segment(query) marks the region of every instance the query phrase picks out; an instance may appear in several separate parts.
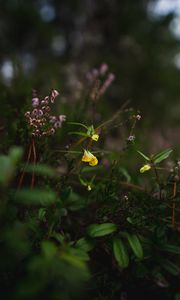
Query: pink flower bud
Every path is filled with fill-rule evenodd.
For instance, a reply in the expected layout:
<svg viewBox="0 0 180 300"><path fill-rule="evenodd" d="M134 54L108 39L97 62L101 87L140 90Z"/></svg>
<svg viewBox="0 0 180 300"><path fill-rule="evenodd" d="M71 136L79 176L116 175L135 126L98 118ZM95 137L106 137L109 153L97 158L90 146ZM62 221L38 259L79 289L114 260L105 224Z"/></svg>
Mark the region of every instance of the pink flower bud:
<svg viewBox="0 0 180 300"><path fill-rule="evenodd" d="M51 103L54 103L55 98L59 95L59 92L57 90L53 89L51 93Z"/></svg>
<svg viewBox="0 0 180 300"><path fill-rule="evenodd" d="M39 98L35 97L36 98L32 98L32 105L35 109L38 105L39 107Z"/></svg>
<svg viewBox="0 0 180 300"><path fill-rule="evenodd" d="M38 110L38 116L41 117L43 116L43 111L42 110Z"/></svg>
<svg viewBox="0 0 180 300"><path fill-rule="evenodd" d="M42 104L43 106L46 104L45 100L42 100L41 102L41 106Z"/></svg>
<svg viewBox="0 0 180 300"><path fill-rule="evenodd" d="M56 129L61 127L61 122L60 121L56 121L54 125L55 130Z"/></svg>
<svg viewBox="0 0 180 300"><path fill-rule="evenodd" d="M64 115L59 115L59 119L61 123L65 121L66 121L66 116Z"/></svg>
<svg viewBox="0 0 180 300"><path fill-rule="evenodd" d="M31 114L28 110L25 114L26 119L27 118L30 118L30 114Z"/></svg>
<svg viewBox="0 0 180 300"><path fill-rule="evenodd" d="M49 96L47 96L44 98L45 104L47 104L49 103Z"/></svg>
<svg viewBox="0 0 180 300"><path fill-rule="evenodd" d="M49 119L50 121L49 122L53 124L57 121L57 117L53 116L50 116Z"/></svg>
<svg viewBox="0 0 180 300"><path fill-rule="evenodd" d="M108 65L105 63L104 63L100 66L100 70L99 71L102 76L106 74L104 73L106 73L108 69Z"/></svg>
<svg viewBox="0 0 180 300"><path fill-rule="evenodd" d="M111 72L108 76L108 81L109 85L115 78L115 75L112 73Z"/></svg>
<svg viewBox="0 0 180 300"><path fill-rule="evenodd" d="M37 117L38 111L39 110L35 108L32 112L32 117Z"/></svg>
<svg viewBox="0 0 180 300"><path fill-rule="evenodd" d="M51 128L50 132L53 136L55 133L55 129L53 128Z"/></svg>

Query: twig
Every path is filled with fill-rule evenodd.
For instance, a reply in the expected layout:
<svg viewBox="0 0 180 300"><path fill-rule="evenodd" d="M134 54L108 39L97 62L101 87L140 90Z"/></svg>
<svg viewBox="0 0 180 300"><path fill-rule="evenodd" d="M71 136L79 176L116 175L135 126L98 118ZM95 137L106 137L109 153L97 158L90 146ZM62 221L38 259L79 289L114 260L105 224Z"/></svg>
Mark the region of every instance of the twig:
<svg viewBox="0 0 180 300"><path fill-rule="evenodd" d="M18 185L18 188L19 190L21 186L24 178L25 173L25 169L29 162L31 156L32 150L32 144L30 144L27 158L25 166L23 168L22 174L21 174Z"/></svg>
<svg viewBox="0 0 180 300"><path fill-rule="evenodd" d="M35 143L34 139L32 139L32 143L33 153L33 162L34 166L35 166L37 158L36 151ZM31 188L35 187L34 186L35 181L35 177L34 170L33 171L31 181Z"/></svg>
<svg viewBox="0 0 180 300"><path fill-rule="evenodd" d="M177 191L177 184L175 180L173 186L173 191L172 202L173 200L172 205L172 225L174 229L175 227L175 216L176 204L175 199Z"/></svg>

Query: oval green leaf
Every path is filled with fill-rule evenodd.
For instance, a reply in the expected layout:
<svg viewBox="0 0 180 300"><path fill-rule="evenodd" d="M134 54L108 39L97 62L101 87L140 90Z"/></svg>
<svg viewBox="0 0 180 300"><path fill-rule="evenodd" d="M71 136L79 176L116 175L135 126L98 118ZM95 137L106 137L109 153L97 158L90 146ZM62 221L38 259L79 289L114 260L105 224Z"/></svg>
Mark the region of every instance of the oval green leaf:
<svg viewBox="0 0 180 300"><path fill-rule="evenodd" d="M113 252L116 260L121 268L127 268L129 264L129 258L128 253L124 244L122 240L120 239L115 238L114 240L113 238Z"/></svg>
<svg viewBox="0 0 180 300"><path fill-rule="evenodd" d="M171 149L167 149L163 151L153 157L154 162L155 164L159 163L169 157L169 156L173 150Z"/></svg>
<svg viewBox="0 0 180 300"><path fill-rule="evenodd" d="M94 238L95 237L101 237L112 233L116 231L117 230L117 226L115 224L111 223L105 223L101 224L93 224L88 227L87 232L89 236Z"/></svg>
<svg viewBox="0 0 180 300"><path fill-rule="evenodd" d="M137 236L138 235L132 234L127 233L125 234L132 249L134 253L137 258L142 259L143 257L143 250L140 242Z"/></svg>

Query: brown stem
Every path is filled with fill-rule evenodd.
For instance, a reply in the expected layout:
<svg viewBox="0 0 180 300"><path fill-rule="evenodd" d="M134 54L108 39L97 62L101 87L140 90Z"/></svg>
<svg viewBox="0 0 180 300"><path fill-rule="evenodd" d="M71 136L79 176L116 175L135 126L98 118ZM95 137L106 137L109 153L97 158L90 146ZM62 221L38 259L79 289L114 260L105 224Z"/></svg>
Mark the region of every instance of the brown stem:
<svg viewBox="0 0 180 300"><path fill-rule="evenodd" d="M158 183L160 195L160 201L162 199L161 188L161 184L158 172L156 167L153 161L154 160L151 160L151 164L153 168L155 175L157 183Z"/></svg>
<svg viewBox="0 0 180 300"><path fill-rule="evenodd" d="M175 227L175 222L176 224L175 220L175 216L176 204L175 200L177 189L177 184L174 180L173 189L173 195L172 199L173 197L172 208L172 225L174 229Z"/></svg>
<svg viewBox="0 0 180 300"><path fill-rule="evenodd" d="M129 136L132 136L133 134L133 132L135 128L137 121L136 119L135 119L132 125Z"/></svg>
<svg viewBox="0 0 180 300"><path fill-rule="evenodd" d="M37 158L36 151L35 142L33 138L32 142L33 154L33 162L34 166L35 166ZM35 181L35 177L34 170L33 171L31 181L31 188L35 187L34 186Z"/></svg>
<svg viewBox="0 0 180 300"><path fill-rule="evenodd" d="M32 144L30 144L28 153L26 163L24 167L23 166L23 170L18 183L18 189L20 189L21 188L25 173L25 169L29 162L31 156L32 150Z"/></svg>
<svg viewBox="0 0 180 300"><path fill-rule="evenodd" d="M147 192L146 189L140 186L133 184L132 184L128 182L120 182L120 185L125 188L128 188L137 190L143 192Z"/></svg>

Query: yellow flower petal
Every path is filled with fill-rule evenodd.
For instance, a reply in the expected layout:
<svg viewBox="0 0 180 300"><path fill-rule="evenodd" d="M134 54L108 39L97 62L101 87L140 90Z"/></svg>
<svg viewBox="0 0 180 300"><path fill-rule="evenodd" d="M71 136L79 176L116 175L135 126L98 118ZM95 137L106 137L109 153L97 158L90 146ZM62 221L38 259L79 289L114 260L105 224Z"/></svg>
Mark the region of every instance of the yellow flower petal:
<svg viewBox="0 0 180 300"><path fill-rule="evenodd" d="M81 160L84 162L90 162L93 158L94 157L92 153L86 150L84 150L84 154Z"/></svg>
<svg viewBox="0 0 180 300"><path fill-rule="evenodd" d="M88 185L87 188L88 191L91 191L92 189L90 185Z"/></svg>
<svg viewBox="0 0 180 300"><path fill-rule="evenodd" d="M148 164L144 165L144 166L140 168L140 173L143 173L151 169L151 166Z"/></svg>
<svg viewBox="0 0 180 300"><path fill-rule="evenodd" d="M90 151L86 150L84 150L84 154L81 160L81 161L86 162L88 162L90 166L94 166L98 164L98 160Z"/></svg>
<svg viewBox="0 0 180 300"><path fill-rule="evenodd" d="M91 138L93 139L91 140L98 141L99 137L99 135L97 134L93 134Z"/></svg>
<svg viewBox="0 0 180 300"><path fill-rule="evenodd" d="M94 159L93 157L92 159L89 163L90 166L96 166L98 164L98 160L94 155Z"/></svg>

